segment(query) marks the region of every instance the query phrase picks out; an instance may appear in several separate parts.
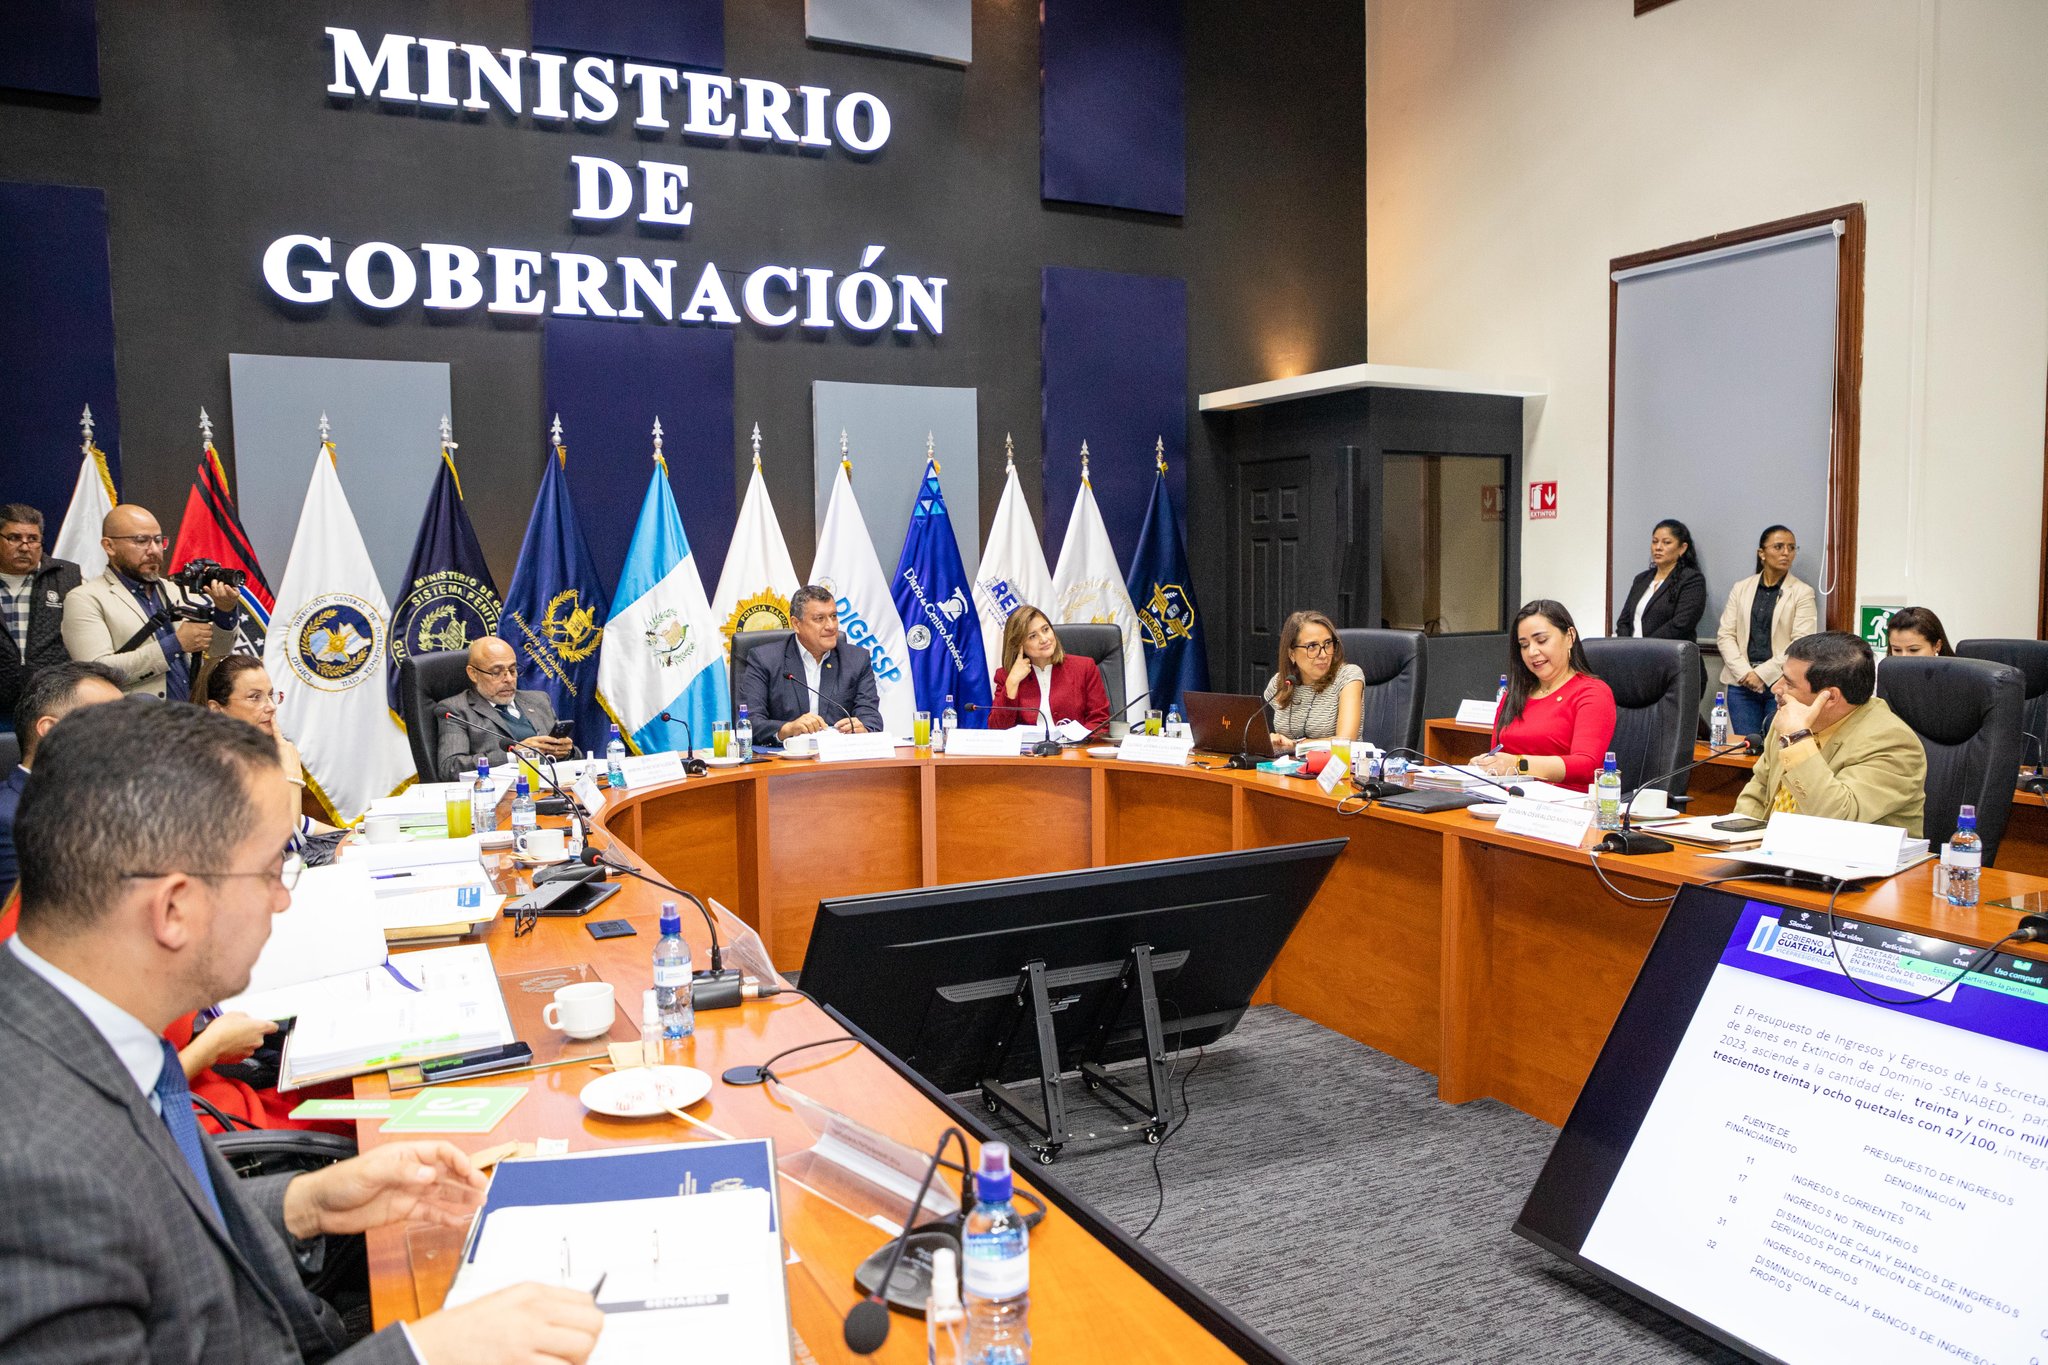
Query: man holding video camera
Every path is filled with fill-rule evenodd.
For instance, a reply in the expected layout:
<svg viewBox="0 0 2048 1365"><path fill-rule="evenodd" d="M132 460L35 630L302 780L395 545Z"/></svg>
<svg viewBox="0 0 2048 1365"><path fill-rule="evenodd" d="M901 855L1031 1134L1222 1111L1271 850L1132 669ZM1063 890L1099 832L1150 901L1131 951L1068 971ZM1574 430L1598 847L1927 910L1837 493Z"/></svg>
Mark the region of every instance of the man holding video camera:
<svg viewBox="0 0 2048 1365"><path fill-rule="evenodd" d="M233 572L197 562L171 582L162 576L167 541L155 516L136 504L116 506L103 520L101 543L110 563L102 575L71 590L65 598L62 636L72 659L105 663L123 678L124 692L178 701L191 700L197 654L212 662L228 656L236 641L240 602ZM189 600L202 591L207 602Z"/></svg>

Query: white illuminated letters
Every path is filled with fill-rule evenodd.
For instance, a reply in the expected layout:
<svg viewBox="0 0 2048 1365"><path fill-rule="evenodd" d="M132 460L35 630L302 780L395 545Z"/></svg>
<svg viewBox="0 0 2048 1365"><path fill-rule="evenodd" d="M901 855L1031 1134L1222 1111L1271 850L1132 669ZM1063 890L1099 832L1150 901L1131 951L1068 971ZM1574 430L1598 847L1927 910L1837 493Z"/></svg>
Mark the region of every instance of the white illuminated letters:
<svg viewBox="0 0 2048 1365"><path fill-rule="evenodd" d="M313 270L294 260L294 253L309 252L320 264L332 264L332 243L330 238L294 234L276 239L265 251L262 268L265 280L276 294L290 302L302 304L320 304L332 300L337 272L330 270Z"/></svg>
<svg viewBox="0 0 2048 1365"><path fill-rule="evenodd" d="M570 158L577 171L577 196L571 214L577 219L599 221L619 218L632 206L632 187L630 178L623 167L605 158L578 155Z"/></svg>

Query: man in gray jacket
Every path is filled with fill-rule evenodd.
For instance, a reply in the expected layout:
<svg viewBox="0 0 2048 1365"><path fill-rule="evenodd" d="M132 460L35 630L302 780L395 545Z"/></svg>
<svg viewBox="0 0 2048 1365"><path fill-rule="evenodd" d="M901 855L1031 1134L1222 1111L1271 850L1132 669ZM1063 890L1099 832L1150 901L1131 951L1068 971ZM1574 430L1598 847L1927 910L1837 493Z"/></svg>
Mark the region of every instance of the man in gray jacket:
<svg viewBox="0 0 2048 1365"><path fill-rule="evenodd" d="M300 867L285 851L297 810L269 735L211 711L131 698L68 715L45 738L16 823L22 875L18 933L0 952L0 1226L0 1361L126 1362L283 1365L338 1355L353 1365L583 1362L604 1321L588 1294L528 1283L347 1345L334 1313L300 1287L288 1240L351 1233L413 1218L463 1226L485 1183L460 1150L444 1141L395 1142L312 1173L240 1180L196 1127L179 1057L161 1035L177 1017L241 991Z"/></svg>

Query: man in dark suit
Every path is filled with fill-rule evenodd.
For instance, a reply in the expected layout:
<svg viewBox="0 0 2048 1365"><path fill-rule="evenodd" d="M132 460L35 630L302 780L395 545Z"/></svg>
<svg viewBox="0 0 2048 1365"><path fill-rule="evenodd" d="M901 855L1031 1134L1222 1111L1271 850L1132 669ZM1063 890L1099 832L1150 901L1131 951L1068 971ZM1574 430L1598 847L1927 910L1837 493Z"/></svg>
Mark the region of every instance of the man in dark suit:
<svg viewBox="0 0 2048 1365"><path fill-rule="evenodd" d="M4 899L19 875L12 831L40 741L60 719L79 707L116 701L123 695L121 677L103 664L66 661L37 671L18 700L15 718L20 751L19 763L0 785L0 899Z"/></svg>
<svg viewBox="0 0 2048 1365"><path fill-rule="evenodd" d="M517 689L517 658L511 646L498 636L483 636L469 646L467 666L471 688L436 703L440 726L437 747L437 768L443 781L453 781L476 768L479 757L496 766L507 762L509 746L514 743L557 758L570 756L574 744L569 738L555 739L549 735L557 719L545 692Z"/></svg>
<svg viewBox="0 0 2048 1365"><path fill-rule="evenodd" d="M348 1349L334 1313L300 1286L288 1240L353 1233L414 1217L462 1227L485 1183L460 1149L441 1141L396 1142L311 1173L241 1180L197 1130L181 1066L162 1034L176 1017L242 991L299 868L284 852L298 813L269 734L208 710L130 698L73 713L42 744L16 829L22 872L19 930L0 955L0 1229L0 1361L276 1363L340 1356L358 1365L584 1361L604 1322L588 1293L527 1284L381 1332Z"/></svg>
<svg viewBox="0 0 2048 1365"><path fill-rule="evenodd" d="M70 561L45 557L43 513L25 504L0 505L0 726L9 726L28 675L37 669L69 660L62 633L65 594L81 583L80 569Z"/></svg>
<svg viewBox="0 0 2048 1365"><path fill-rule="evenodd" d="M738 701L747 706L756 745L781 745L789 739L831 727L850 734L884 729L871 657L864 649L841 641L836 599L827 588L807 584L791 596L792 637L781 650L757 649L750 654L740 682Z"/></svg>

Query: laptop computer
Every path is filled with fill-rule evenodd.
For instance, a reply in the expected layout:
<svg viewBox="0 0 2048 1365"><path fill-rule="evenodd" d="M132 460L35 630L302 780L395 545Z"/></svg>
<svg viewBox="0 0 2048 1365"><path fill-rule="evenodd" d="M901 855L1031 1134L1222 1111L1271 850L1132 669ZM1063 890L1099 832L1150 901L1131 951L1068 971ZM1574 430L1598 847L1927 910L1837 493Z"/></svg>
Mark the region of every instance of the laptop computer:
<svg viewBox="0 0 2048 1365"><path fill-rule="evenodd" d="M1234 755L1243 752L1266 758L1273 752L1263 699L1257 696L1195 691L1182 694L1195 749Z"/></svg>

